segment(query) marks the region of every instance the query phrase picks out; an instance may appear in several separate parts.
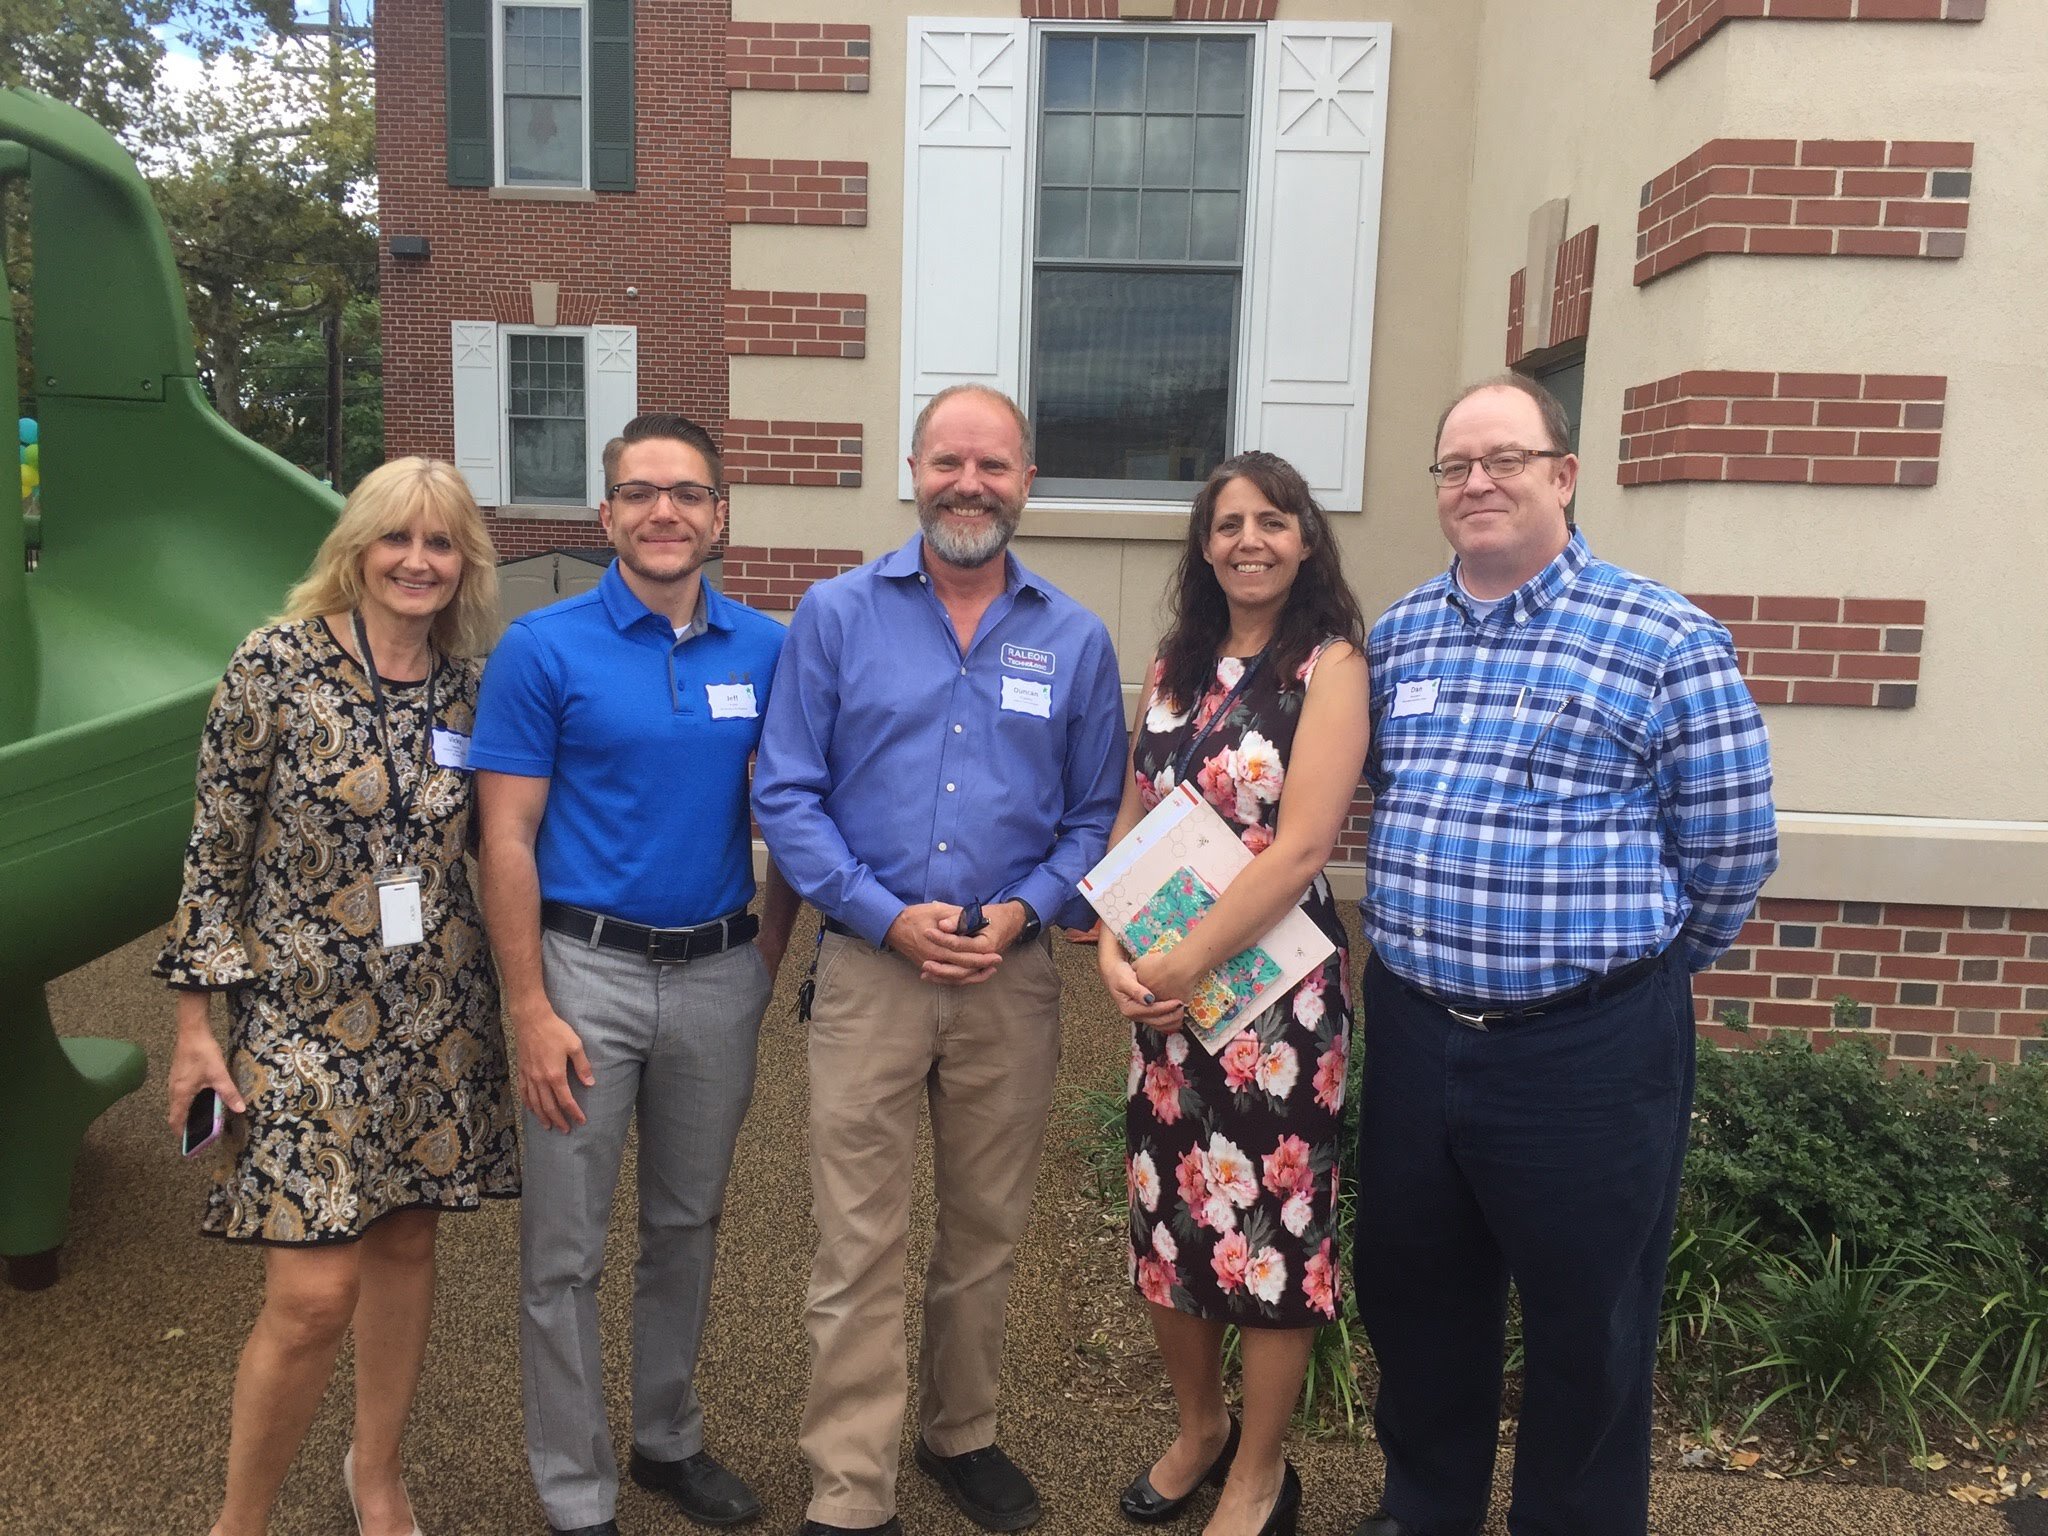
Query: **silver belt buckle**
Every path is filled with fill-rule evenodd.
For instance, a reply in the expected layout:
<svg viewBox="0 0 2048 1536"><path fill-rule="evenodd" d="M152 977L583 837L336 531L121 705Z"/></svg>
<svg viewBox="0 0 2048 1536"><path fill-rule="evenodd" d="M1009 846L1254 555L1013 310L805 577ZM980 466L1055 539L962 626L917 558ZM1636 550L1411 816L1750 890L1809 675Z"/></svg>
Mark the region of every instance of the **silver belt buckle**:
<svg viewBox="0 0 2048 1536"><path fill-rule="evenodd" d="M1482 1031L1489 1031L1487 1019L1495 1015L1484 1012L1475 1013L1462 1011L1454 1008L1446 1008L1446 1012L1455 1020L1469 1027Z"/></svg>

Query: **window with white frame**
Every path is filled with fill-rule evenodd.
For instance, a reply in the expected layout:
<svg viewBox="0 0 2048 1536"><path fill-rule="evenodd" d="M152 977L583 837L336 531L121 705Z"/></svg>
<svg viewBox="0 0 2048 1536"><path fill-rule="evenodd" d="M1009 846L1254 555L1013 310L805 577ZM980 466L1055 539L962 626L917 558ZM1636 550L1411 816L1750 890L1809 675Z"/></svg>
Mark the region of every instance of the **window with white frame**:
<svg viewBox="0 0 2048 1536"><path fill-rule="evenodd" d="M1292 459L1332 510L1360 507L1390 34L1386 24L1333 22L1101 29L1000 19L912 19L907 81L902 439L925 401L950 383L982 382L1019 398L1038 433L1038 497L1087 504L1182 504L1216 461L1243 448L1263 447Z"/></svg>
<svg viewBox="0 0 2048 1536"><path fill-rule="evenodd" d="M585 505L589 466L584 335L571 333L509 330L505 333L504 408L509 499L516 504L553 505Z"/></svg>
<svg viewBox="0 0 2048 1536"><path fill-rule="evenodd" d="M602 497L602 449L637 412L637 328L627 326L545 327L478 320L451 323L451 353L454 460L481 506L593 509Z"/></svg>
<svg viewBox="0 0 2048 1536"><path fill-rule="evenodd" d="M494 34L499 124L499 185L582 188L588 184L586 31L583 5L552 0L497 0Z"/></svg>

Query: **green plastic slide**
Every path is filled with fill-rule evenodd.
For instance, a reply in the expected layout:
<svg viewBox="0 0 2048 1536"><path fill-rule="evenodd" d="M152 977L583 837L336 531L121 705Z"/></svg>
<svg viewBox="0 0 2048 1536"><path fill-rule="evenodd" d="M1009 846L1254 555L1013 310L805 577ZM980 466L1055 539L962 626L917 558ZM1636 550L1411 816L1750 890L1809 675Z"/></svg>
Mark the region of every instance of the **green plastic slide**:
<svg viewBox="0 0 2048 1536"><path fill-rule="evenodd" d="M17 1285L48 1283L66 1230L72 1170L90 1121L144 1080L143 1053L126 1043L55 1036L43 996L43 983L167 921L175 899L182 846L191 821L195 748L210 694L240 637L277 610L335 516L338 499L321 484L234 432L214 413L199 384L182 288L165 231L133 161L109 133L77 110L32 92L0 89L0 195L30 197L35 406L39 434L40 518L26 520L14 473L0 474L0 1063L0 1250ZM0 421L12 426L19 412L13 316L0 332Z"/></svg>

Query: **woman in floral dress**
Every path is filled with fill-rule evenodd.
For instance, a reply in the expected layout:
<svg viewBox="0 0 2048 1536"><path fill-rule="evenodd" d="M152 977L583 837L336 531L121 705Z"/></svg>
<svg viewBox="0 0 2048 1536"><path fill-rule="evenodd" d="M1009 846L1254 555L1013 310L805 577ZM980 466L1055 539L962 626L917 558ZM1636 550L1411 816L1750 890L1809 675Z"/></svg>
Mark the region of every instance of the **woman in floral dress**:
<svg viewBox="0 0 2048 1536"><path fill-rule="evenodd" d="M1336 1196L1350 1018L1347 940L1323 872L1353 797L1367 747L1368 720L1362 620L1327 519L1292 466L1267 452L1246 452L1219 464L1195 499L1176 583L1172 621L1151 674L1115 836L1120 838L1177 783L1190 779L1256 856L1179 945L1132 962L1106 929L1098 949L1103 978L1134 1031L1127 1118L1132 1279L1146 1300L1179 1411L1179 1436L1124 1492L1123 1513L1146 1524L1175 1517L1202 1482L1224 1483L1207 1536L1293 1533L1301 1487L1282 1450L1315 1327L1337 1315ZM1296 903L1336 945L1337 953L1212 1056L1184 1030L1184 1000L1202 974L1254 943ZM1226 1323L1241 1329L1244 1385L1242 1429L1225 1411L1220 1352Z"/></svg>
<svg viewBox="0 0 2048 1536"><path fill-rule="evenodd" d="M260 1533L352 1325L356 1342L356 1426L342 1474L364 1536L418 1536L399 1468L399 1441L423 1360L432 1305L437 1214L519 1193L514 1111L495 980L465 864L473 787L465 762L481 662L496 620L495 557L480 515L464 481L449 465L412 457L380 466L357 487L279 621L253 632L237 650L213 701L199 751L197 806L180 903L154 971L177 991L178 1037L169 1072L169 1123L180 1128L195 1093L213 1087L235 1117L217 1149L203 1232L265 1247L265 1297L236 1374L225 1500L213 1536ZM209 998L224 994L230 1037L225 1054L211 1031Z"/></svg>

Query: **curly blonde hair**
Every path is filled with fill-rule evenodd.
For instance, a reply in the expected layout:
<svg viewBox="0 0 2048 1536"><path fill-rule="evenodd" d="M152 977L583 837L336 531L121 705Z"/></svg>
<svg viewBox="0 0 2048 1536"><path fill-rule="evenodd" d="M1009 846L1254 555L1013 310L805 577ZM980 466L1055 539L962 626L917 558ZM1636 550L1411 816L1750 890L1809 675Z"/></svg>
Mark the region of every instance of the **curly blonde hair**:
<svg viewBox="0 0 2048 1536"><path fill-rule="evenodd" d="M477 504L461 474L449 463L411 455L386 462L366 476L352 492L305 576L288 592L283 619L302 619L354 610L363 599L362 558L368 548L387 533L409 528L418 520L447 534L463 558L463 568L453 600L433 617L432 642L447 655L481 655L490 648L498 629L497 555Z"/></svg>

